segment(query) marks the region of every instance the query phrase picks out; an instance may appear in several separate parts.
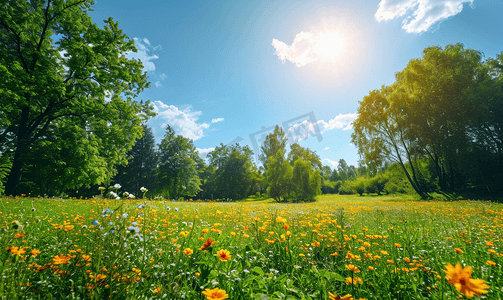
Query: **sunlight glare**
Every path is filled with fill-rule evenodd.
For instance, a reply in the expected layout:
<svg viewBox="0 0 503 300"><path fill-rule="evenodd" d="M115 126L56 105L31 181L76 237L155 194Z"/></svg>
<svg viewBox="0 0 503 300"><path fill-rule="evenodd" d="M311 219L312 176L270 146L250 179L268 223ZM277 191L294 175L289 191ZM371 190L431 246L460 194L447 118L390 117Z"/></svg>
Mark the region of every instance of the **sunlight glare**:
<svg viewBox="0 0 503 300"><path fill-rule="evenodd" d="M335 60L341 51L343 47L343 42L341 38L337 33L333 32L329 32L327 33L323 32L319 34L318 39L314 47L314 51L321 57L326 59Z"/></svg>

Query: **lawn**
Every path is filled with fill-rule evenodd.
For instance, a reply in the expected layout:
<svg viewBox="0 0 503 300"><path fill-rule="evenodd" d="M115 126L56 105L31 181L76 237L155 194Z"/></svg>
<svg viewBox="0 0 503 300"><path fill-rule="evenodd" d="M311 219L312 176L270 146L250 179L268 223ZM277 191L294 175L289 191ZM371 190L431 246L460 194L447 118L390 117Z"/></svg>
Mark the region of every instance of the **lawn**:
<svg viewBox="0 0 503 300"><path fill-rule="evenodd" d="M480 201L419 201L412 197L392 196L356 196L322 195L313 203L278 204L271 199L251 199L232 203L202 202L198 201L174 202L162 200L54 199L21 197L1 199L0 214L1 231L0 236L0 298L5 299L106 299L224 299L227 294L229 299L340 299L389 299L456 299L472 296L503 300L503 204Z"/></svg>

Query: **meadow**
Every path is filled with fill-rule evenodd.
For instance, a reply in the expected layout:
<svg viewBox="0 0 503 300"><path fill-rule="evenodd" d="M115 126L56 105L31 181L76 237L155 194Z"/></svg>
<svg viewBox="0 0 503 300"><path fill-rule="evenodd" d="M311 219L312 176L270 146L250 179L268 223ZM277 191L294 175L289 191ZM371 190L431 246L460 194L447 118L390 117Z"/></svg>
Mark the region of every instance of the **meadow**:
<svg viewBox="0 0 503 300"><path fill-rule="evenodd" d="M194 201L178 202L166 200L54 199L39 197L0 198L0 299L294 299L457 299L469 297L503 300L503 204L480 201L421 201L406 196L356 196L322 195L314 203L277 204L271 199L227 203Z"/></svg>

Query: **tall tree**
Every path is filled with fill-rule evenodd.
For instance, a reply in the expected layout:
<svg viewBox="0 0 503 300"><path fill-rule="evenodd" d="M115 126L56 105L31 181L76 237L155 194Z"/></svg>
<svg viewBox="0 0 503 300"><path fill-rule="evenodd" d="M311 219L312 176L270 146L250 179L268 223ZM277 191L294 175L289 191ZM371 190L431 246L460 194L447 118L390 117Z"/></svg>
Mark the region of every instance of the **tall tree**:
<svg viewBox="0 0 503 300"><path fill-rule="evenodd" d="M180 135L176 135L174 130L168 125L166 129L165 135L158 147L159 164L157 174L160 188L168 193L171 198L178 198L182 196L186 196L191 197L196 195L200 190L201 181L199 176L198 165L200 165L202 160L198 154L196 148L191 140Z"/></svg>
<svg viewBox="0 0 503 300"><path fill-rule="evenodd" d="M141 135L141 123L152 115L150 104L132 100L149 85L140 60L127 59L126 54L131 51L136 51L133 40L129 39L111 18L105 21L103 30L93 23L87 12L93 4L93 0L54 0L50 1L1 1L0 6L0 103L2 110L0 117L0 153L9 157L11 164L5 187L6 194L20 193L19 181L44 183L47 178L59 184L59 190L104 182L114 175L116 165L125 163L127 152ZM48 167L40 168L43 164Z"/></svg>
<svg viewBox="0 0 503 300"><path fill-rule="evenodd" d="M276 155L269 158L269 168L267 172L267 177L268 185L267 192L269 196L278 202L287 202L290 195L292 191L292 185L293 167L287 162L281 149L277 151Z"/></svg>
<svg viewBox="0 0 503 300"><path fill-rule="evenodd" d="M259 160L261 161L263 166L266 171L268 170L269 160L270 157L275 157L280 149L284 156L286 152L286 145L288 140L284 131L280 126L276 126L273 132L266 136L266 138L261 147L261 152L259 156Z"/></svg>
<svg viewBox="0 0 503 300"><path fill-rule="evenodd" d="M401 106L405 110L404 121L408 127L406 139L417 141L417 146L430 158L435 168L441 190L446 190L447 186L455 187L458 170L458 154L465 151L468 141L467 129L480 103L479 101L474 101L473 92L477 87L479 77L483 75L482 70L481 53L471 49L465 49L461 43L454 45L448 45L443 49L439 47L429 47L422 51L422 59L412 59L404 70L396 74L396 87L403 91L403 99L405 103Z"/></svg>
<svg viewBox="0 0 503 300"><path fill-rule="evenodd" d="M144 187L151 191L153 191L155 187L155 170L157 166L157 154L155 148L155 139L151 128L146 125L143 125L143 136L137 140L131 150L127 152L128 163L125 167L121 165L117 167L117 174L112 181L121 184L123 190L138 196L143 194L139 188Z"/></svg>
<svg viewBox="0 0 503 300"><path fill-rule="evenodd" d="M315 151L311 151L310 149L302 147L298 144L294 143L290 145L290 151L288 154L288 160L293 167L295 162L298 158L302 158L304 161L308 161L313 169L316 168L321 170L322 166L319 155Z"/></svg>
<svg viewBox="0 0 503 300"><path fill-rule="evenodd" d="M223 198L238 199L247 197L249 192L257 178L253 174L258 172L255 166L252 162L253 151L248 146L242 147L238 144L230 146L221 144L208 154L209 161L209 165L215 168L212 177L209 181L208 188L212 191L212 195L218 198Z"/></svg>

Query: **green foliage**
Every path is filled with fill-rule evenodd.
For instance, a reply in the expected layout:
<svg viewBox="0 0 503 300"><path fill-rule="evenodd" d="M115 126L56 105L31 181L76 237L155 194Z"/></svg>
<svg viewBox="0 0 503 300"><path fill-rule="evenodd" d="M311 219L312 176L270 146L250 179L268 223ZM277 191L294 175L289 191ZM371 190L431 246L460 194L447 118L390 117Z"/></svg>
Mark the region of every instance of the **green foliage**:
<svg viewBox="0 0 503 300"><path fill-rule="evenodd" d="M363 177L358 177L356 180L352 181L350 185L352 186L353 190L361 196L362 196L366 189L366 179Z"/></svg>
<svg viewBox="0 0 503 300"><path fill-rule="evenodd" d="M199 173L197 167L203 163L197 152L196 148L191 140L180 135L175 135L175 132L168 124L164 138L158 146L159 165L157 171L157 175L158 183L161 188L160 192L167 194L171 197L177 199L183 196L192 197L196 195L200 190L201 181L199 177Z"/></svg>
<svg viewBox="0 0 503 300"><path fill-rule="evenodd" d="M269 167L267 173L267 181L268 183L267 194L277 202L286 202L291 194L292 188L293 168L284 158L283 152L280 148L274 156L269 157Z"/></svg>
<svg viewBox="0 0 503 300"><path fill-rule="evenodd" d="M339 191L340 186L342 185L342 181L336 181L324 180L322 183L322 185L321 190L323 194L337 194Z"/></svg>
<svg viewBox="0 0 503 300"><path fill-rule="evenodd" d="M157 154L155 148L155 139L151 128L143 124L143 134L141 138L135 141L135 143L131 150L127 154L128 162L126 166L121 165L117 167L117 175L113 178L113 182L121 184L123 190L133 194L137 197L140 198L143 193L139 188L144 187L151 191L155 190L155 169L157 166Z"/></svg>
<svg viewBox="0 0 503 300"><path fill-rule="evenodd" d="M502 192L501 185L495 183L503 179L503 153L501 149L503 132L500 128L503 112L502 68L497 59L483 62L481 53L471 49L465 49L461 43L444 47L430 47L425 49L421 58L411 60L404 70L396 74L396 83L371 92L360 103L358 119L353 123L354 131L351 141L357 146L373 176L385 160L398 163L411 186L425 200L429 192L437 190L446 191L455 189L464 190L471 188L476 181L479 189L485 187L490 194L492 189ZM390 184L390 190L400 189ZM491 165L483 158L490 158ZM487 176L487 169L492 175Z"/></svg>
<svg viewBox="0 0 503 300"><path fill-rule="evenodd" d="M230 146L221 144L208 154L209 162L209 172L205 173L204 177L203 194L204 199L213 197L218 198L240 199L245 198L251 193L256 190L260 195L260 187L264 177L256 170L256 166L252 162L253 151L248 146L242 147L238 144Z"/></svg>
<svg viewBox="0 0 503 300"><path fill-rule="evenodd" d="M13 194L32 191L55 194L65 190L109 181L115 172L115 165L126 163L126 153L141 135L141 123L153 115L151 106L147 103L132 101L136 96L149 86L141 61L127 58L126 53L137 50L134 45L111 18L106 20L103 28L99 28L87 14L93 1L55 1L5 1L0 4L0 70L0 106L2 110L0 117L0 152L9 157L11 165L5 184L6 194Z"/></svg>
<svg viewBox="0 0 503 300"><path fill-rule="evenodd" d="M276 126L273 132L266 136L262 146L260 147L261 152L258 159L262 162L263 166L266 171L268 170L270 157L275 157L278 151L281 151L284 155L286 152L287 137L284 131L280 126Z"/></svg>

